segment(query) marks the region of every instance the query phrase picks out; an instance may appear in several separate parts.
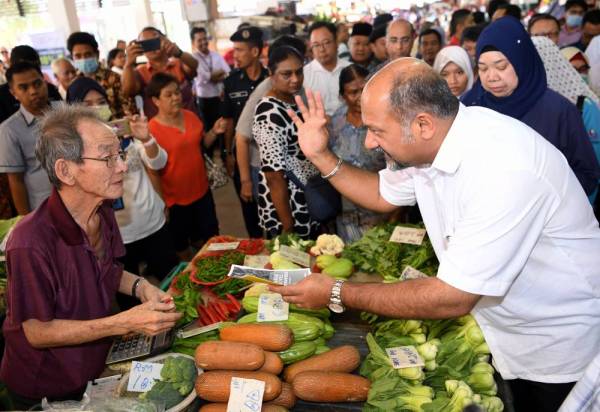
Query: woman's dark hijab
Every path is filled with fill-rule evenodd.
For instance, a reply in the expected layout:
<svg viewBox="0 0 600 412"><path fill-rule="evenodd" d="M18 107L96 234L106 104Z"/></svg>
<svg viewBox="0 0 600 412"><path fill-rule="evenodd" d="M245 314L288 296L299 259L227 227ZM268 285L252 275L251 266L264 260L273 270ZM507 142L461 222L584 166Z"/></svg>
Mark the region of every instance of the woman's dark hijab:
<svg viewBox="0 0 600 412"><path fill-rule="evenodd" d="M79 77L70 84L67 90L67 94L66 99L67 103L73 103L82 102L89 91L94 90L101 94L104 98L108 101L107 93L101 85L92 79L85 77Z"/></svg>
<svg viewBox="0 0 600 412"><path fill-rule="evenodd" d="M462 102L469 106L476 105L486 107L517 119L523 117L538 101L546 91L547 87L546 74L543 63L530 37L520 22L515 18L508 16L500 19L488 26L482 33L477 42L476 54L477 62L485 49L495 49L505 55L512 65L518 77L518 86L509 97L497 97L483 88L479 79L468 93L462 98Z"/></svg>

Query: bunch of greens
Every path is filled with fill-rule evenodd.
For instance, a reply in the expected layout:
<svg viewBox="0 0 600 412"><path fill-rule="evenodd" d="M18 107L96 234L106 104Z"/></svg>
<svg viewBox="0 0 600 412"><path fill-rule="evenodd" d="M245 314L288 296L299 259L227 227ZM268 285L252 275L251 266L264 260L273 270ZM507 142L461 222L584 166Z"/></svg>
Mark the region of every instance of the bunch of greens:
<svg viewBox="0 0 600 412"><path fill-rule="evenodd" d="M409 266L431 276L436 274L438 263L429 239L424 239L421 245L402 244L388 241L397 225L393 223L385 223L369 229L361 239L345 247L342 256L351 260L359 270L369 273L377 273L383 277L385 282L393 282L398 281L403 270ZM412 225L402 225L406 226L423 227Z"/></svg>
<svg viewBox="0 0 600 412"><path fill-rule="evenodd" d="M496 397L497 387L494 378L494 369L489 363L489 350L479 327L472 316L468 315L456 319L444 320L390 320L374 323L373 331L366 337L370 352L361 366L360 373L372 381L372 384L365 410L370 411L402 410L411 411L435 411L448 412L461 411L467 404L476 403L486 412L501 412L503 408L501 400ZM415 367L394 369L385 349L400 346L414 346L424 362L424 367Z"/></svg>
<svg viewBox="0 0 600 412"><path fill-rule="evenodd" d="M232 264L236 264L238 265L243 264L245 255L239 252L231 251L233 252L224 253L219 256L212 256L204 257L195 261L195 269L194 280L201 282L214 282L222 280L228 273Z"/></svg>
<svg viewBox="0 0 600 412"><path fill-rule="evenodd" d="M196 347L207 341L215 340L219 340L219 335L218 330L214 330L186 338L176 338L171 349L174 352L194 356Z"/></svg>

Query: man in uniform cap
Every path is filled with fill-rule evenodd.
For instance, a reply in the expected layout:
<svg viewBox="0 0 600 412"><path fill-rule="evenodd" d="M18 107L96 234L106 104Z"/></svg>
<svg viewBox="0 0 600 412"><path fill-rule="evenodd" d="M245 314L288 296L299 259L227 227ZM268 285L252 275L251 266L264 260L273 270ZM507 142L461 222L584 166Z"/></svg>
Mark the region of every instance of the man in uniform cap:
<svg viewBox="0 0 600 412"><path fill-rule="evenodd" d="M373 29L373 27L368 23L358 22L353 25L349 41L349 47L351 58L351 62L361 65L367 69L371 60L371 51L369 43L369 37Z"/></svg>
<svg viewBox="0 0 600 412"><path fill-rule="evenodd" d="M369 71L371 72L375 70L378 66L385 62L388 58L386 47L386 24L383 24L374 28L369 37L370 48L373 54L373 57L369 66Z"/></svg>
<svg viewBox="0 0 600 412"><path fill-rule="evenodd" d="M242 27L229 38L233 43L233 56L236 67L224 81L224 97L221 114L227 121L227 128L225 134L225 146L226 164L229 174L233 176L234 184L237 193L240 198L245 225L249 236L255 238L263 236L262 231L259 225L257 203L252 199L243 200L240 196L241 182L239 170L234 155L234 127L237 122L249 96L252 92L268 75L268 70L262 66L259 60L263 44L263 33L261 29L252 26Z"/></svg>

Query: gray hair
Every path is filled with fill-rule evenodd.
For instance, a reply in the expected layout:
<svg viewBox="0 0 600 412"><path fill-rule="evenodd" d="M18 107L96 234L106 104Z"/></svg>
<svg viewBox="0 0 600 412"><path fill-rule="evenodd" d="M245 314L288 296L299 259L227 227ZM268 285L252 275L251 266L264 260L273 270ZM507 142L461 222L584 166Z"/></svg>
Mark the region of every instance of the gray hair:
<svg viewBox="0 0 600 412"><path fill-rule="evenodd" d="M57 58L51 62L51 68L52 72L56 75L59 69L59 64L63 62L67 62L68 63L72 66L72 62L69 59L65 57L60 57L58 58Z"/></svg>
<svg viewBox="0 0 600 412"><path fill-rule="evenodd" d="M394 73L394 80L392 89L390 93L390 106L400 122L406 127L412 122L418 113L425 112L439 118L448 118L453 117L458 113L459 107L459 101L452 93L446 81L438 74L427 66L427 69L420 70L417 72L401 70Z"/></svg>
<svg viewBox="0 0 600 412"><path fill-rule="evenodd" d="M51 182L57 189L61 188L62 183L56 174L55 167L56 162L60 159L81 163L84 146L83 140L77 129L78 126L82 120L88 120L103 123L94 110L82 105L68 105L63 103L46 112L38 125L40 133L35 150L36 157L46 171Z"/></svg>

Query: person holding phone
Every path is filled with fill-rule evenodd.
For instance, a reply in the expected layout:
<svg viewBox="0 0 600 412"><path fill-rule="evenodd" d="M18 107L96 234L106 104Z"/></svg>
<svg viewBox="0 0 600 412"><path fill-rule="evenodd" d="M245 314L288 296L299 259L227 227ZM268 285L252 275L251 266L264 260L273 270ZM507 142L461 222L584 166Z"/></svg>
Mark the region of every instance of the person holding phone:
<svg viewBox="0 0 600 412"><path fill-rule="evenodd" d="M129 97L133 97L138 94L142 94L144 101L144 112L149 119L157 115L158 109L146 92L147 87L153 75L157 73L167 73L175 77L182 91L183 107L188 110L196 111L195 103L192 91L192 80L197 76L198 62L190 53L185 52L172 42L159 30L153 27L146 27L140 33L137 40L131 42L128 46L126 52L126 60L122 77L122 89L124 94ZM148 63L136 67L136 59L143 54L148 58Z"/></svg>
<svg viewBox="0 0 600 412"><path fill-rule="evenodd" d="M116 220L125 246L126 254L120 260L126 270L136 273L142 261L147 263L146 276L152 276L159 280L164 279L172 268L179 263L167 229L167 209L162 197L157 171L166 166L168 155L149 132L147 117L135 115L115 121L124 126L118 130L128 129L127 137L115 132L121 139L121 148L127 154L126 163L129 171L123 176L123 208L115 211ZM105 121L111 119L106 112L108 108L106 92L98 83L88 78L79 78L74 81L68 89L67 98L68 103L81 103L95 109L100 118ZM117 300L122 311L131 307L137 303L135 299L120 293Z"/></svg>

